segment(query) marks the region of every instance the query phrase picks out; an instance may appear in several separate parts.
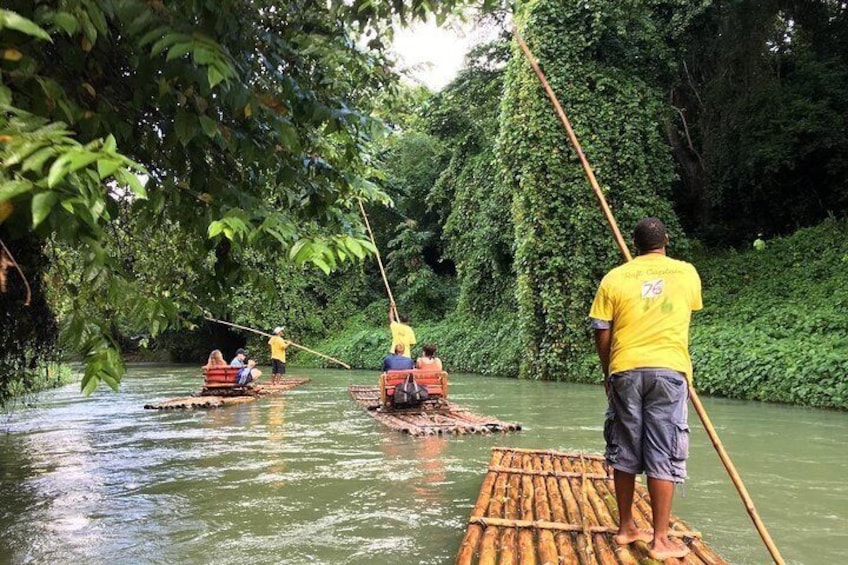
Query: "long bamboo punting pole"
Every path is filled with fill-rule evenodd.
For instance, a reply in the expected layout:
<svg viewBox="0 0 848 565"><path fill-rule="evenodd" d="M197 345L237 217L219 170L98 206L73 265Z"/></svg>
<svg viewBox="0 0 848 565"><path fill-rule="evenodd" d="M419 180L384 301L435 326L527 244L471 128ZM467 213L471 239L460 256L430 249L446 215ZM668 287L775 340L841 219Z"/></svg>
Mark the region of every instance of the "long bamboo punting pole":
<svg viewBox="0 0 848 565"><path fill-rule="evenodd" d="M361 199L359 199L358 202L362 217L364 221L374 248L378 264L386 289L390 302L390 307L394 314L394 318L399 321L398 313L391 289L388 281L378 248L377 247L375 237Z"/></svg>
<svg viewBox="0 0 848 565"><path fill-rule="evenodd" d="M710 439L742 500L747 511L775 563L779 565L784 565L785 562L761 519L743 482L717 434L705 409L692 383L689 383L690 398ZM525 56L530 63L554 107L567 132L569 138L579 158L604 214L612 230L620 251L627 261L633 260L604 197L567 117L534 56L515 27L513 29L514 35Z"/></svg>
<svg viewBox="0 0 848 565"><path fill-rule="evenodd" d="M215 319L211 317L205 317L207 320L228 326L240 329L268 337L272 337L273 335L256 329L241 325L221 320ZM348 369L352 368L349 365L339 360L286 339L290 345L321 357L334 362Z"/></svg>

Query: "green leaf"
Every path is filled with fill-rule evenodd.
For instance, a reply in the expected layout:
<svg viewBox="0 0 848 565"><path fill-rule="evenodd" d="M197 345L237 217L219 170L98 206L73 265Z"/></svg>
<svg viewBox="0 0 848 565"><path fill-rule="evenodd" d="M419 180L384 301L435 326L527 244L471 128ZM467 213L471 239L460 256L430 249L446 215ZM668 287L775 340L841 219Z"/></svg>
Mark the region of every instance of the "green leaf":
<svg viewBox="0 0 848 565"><path fill-rule="evenodd" d="M106 178L110 176L121 166L121 162L119 160L111 159L97 159L97 166L98 174L101 180Z"/></svg>
<svg viewBox="0 0 848 565"><path fill-rule="evenodd" d="M329 275L331 271L330 267L325 260L320 257L315 257L310 260L320 268L327 275Z"/></svg>
<svg viewBox="0 0 848 565"><path fill-rule="evenodd" d="M0 84L0 107L4 106L8 106L12 104L12 94L10 89L4 85Z"/></svg>
<svg viewBox="0 0 848 565"><path fill-rule="evenodd" d="M169 33L154 43L151 49L151 55L155 56L160 54L166 48L180 41L185 41L190 39L187 35L179 33Z"/></svg>
<svg viewBox="0 0 848 565"><path fill-rule="evenodd" d="M175 117L175 130L178 138L182 145L186 146L196 134L195 120L195 116L187 112L182 111L178 111Z"/></svg>
<svg viewBox="0 0 848 565"><path fill-rule="evenodd" d="M134 172L125 169L121 169L118 174L118 180L127 186L137 198L143 199L147 199L147 193L145 188L138 177Z"/></svg>
<svg viewBox="0 0 848 565"><path fill-rule="evenodd" d="M207 70L207 76L210 87L214 88L218 84L226 78L213 66L209 66Z"/></svg>
<svg viewBox="0 0 848 565"><path fill-rule="evenodd" d="M71 14L67 12L58 12L53 15L52 20L55 25L63 30L67 35L72 36L79 30L79 24L76 18Z"/></svg>
<svg viewBox="0 0 848 565"><path fill-rule="evenodd" d="M183 43L178 43L169 49L166 57L166 61L170 61L177 58L183 56L192 51L194 44L190 42L185 42Z"/></svg>
<svg viewBox="0 0 848 565"><path fill-rule="evenodd" d="M8 10L0 9L0 30L6 28L13 29L34 37L51 42L52 40L46 31L30 20L19 15L15 12Z"/></svg>
<svg viewBox="0 0 848 565"><path fill-rule="evenodd" d="M223 231L224 227L224 223L220 221L213 221L208 228L208 236L210 239L215 237Z"/></svg>
<svg viewBox="0 0 848 565"><path fill-rule="evenodd" d="M35 152L22 162L22 172L32 171L41 175L45 162L58 154L58 149L52 145L41 149Z"/></svg>
<svg viewBox="0 0 848 565"><path fill-rule="evenodd" d="M0 183L0 202L4 202L33 189L34 185L30 181L22 180L14 180L12 181L7 181Z"/></svg>
<svg viewBox="0 0 848 565"><path fill-rule="evenodd" d="M217 134L218 130L218 125L216 121L206 116L200 116L199 119L201 127L205 135L209 137L213 137Z"/></svg>
<svg viewBox="0 0 848 565"><path fill-rule="evenodd" d="M41 224L47 217L58 200L58 195L54 192L50 191L48 192L42 192L35 195L32 200L32 215L33 221L32 226L34 228Z"/></svg>

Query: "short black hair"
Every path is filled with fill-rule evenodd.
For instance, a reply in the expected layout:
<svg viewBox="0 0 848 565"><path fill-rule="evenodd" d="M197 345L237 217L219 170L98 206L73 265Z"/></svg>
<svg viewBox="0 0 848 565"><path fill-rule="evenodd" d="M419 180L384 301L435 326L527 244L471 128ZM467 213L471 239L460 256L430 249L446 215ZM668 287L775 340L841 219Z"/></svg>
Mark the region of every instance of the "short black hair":
<svg viewBox="0 0 848 565"><path fill-rule="evenodd" d="M240 348L236 350L236 355L242 354L247 355L248 351L242 348Z"/></svg>
<svg viewBox="0 0 848 565"><path fill-rule="evenodd" d="M399 318L402 323L408 323L410 319L410 318L409 314L404 313L399 315Z"/></svg>
<svg viewBox="0 0 848 565"><path fill-rule="evenodd" d="M436 355L437 348L436 344L432 343L424 344L422 348L424 355L428 357L432 357Z"/></svg>
<svg viewBox="0 0 848 565"><path fill-rule="evenodd" d="M666 244L666 228L662 221L653 217L646 217L639 221L634 229L633 238L634 243L640 252L644 252L663 248Z"/></svg>

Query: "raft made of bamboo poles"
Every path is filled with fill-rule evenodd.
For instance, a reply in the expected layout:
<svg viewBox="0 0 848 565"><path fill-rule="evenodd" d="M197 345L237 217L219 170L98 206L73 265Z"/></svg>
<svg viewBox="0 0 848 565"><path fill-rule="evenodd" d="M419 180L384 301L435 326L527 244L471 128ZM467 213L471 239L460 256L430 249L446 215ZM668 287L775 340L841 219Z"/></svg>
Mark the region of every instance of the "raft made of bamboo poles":
<svg viewBox="0 0 848 565"><path fill-rule="evenodd" d="M184 409L209 409L251 402L261 397L276 395L294 388L302 384L309 382L309 378L283 378L278 385L260 384L250 387L240 387L222 393L222 389L204 389L199 393L191 396L172 399L145 405L145 409L161 410Z"/></svg>
<svg viewBox="0 0 848 565"><path fill-rule="evenodd" d="M476 414L459 405L448 402L434 406L427 405L417 408L398 410L383 410L380 405L379 387L351 385L348 390L351 396L356 403L367 410L367 413L382 424L393 430L414 436L480 434L487 434L495 432L521 431L520 424L501 421L497 419Z"/></svg>
<svg viewBox="0 0 848 565"><path fill-rule="evenodd" d="M618 513L612 476L599 455L495 447L492 451L492 457L477 500L468 521L468 528L458 551L456 565L538 565L630 565L659 563L648 556L648 544L639 541L621 548L614 543L613 536L617 531ZM678 538L689 547L690 553L684 559L666 559L663 564L720 565L727 563L703 542L700 534L672 515L669 534ZM639 528L651 529L651 512L649 496L646 487L637 483L634 498L634 517Z"/></svg>

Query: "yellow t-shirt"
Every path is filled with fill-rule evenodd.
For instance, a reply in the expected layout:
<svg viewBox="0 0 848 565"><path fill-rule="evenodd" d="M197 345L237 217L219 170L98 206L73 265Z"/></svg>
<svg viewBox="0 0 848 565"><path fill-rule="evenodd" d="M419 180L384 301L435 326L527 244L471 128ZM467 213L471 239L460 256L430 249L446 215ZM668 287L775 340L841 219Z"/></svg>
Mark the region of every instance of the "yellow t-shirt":
<svg viewBox="0 0 848 565"><path fill-rule="evenodd" d="M272 359L277 359L284 363L286 362L286 350L288 346L285 340L279 336L274 335L267 341L271 348L271 355Z"/></svg>
<svg viewBox="0 0 848 565"><path fill-rule="evenodd" d="M702 308L701 283L698 273L691 264L656 253L648 253L610 271L602 280L591 308L589 317L612 322L612 335L609 374L645 367L667 368L685 373L691 380L692 368L688 347L688 337L691 313Z"/></svg>
<svg viewBox="0 0 848 565"><path fill-rule="evenodd" d="M404 349L403 356L411 358L411 346L417 344L414 332L410 326L399 322L391 322L390 327L392 335L392 343L390 353L394 352L396 345L400 343L404 345Z"/></svg>

